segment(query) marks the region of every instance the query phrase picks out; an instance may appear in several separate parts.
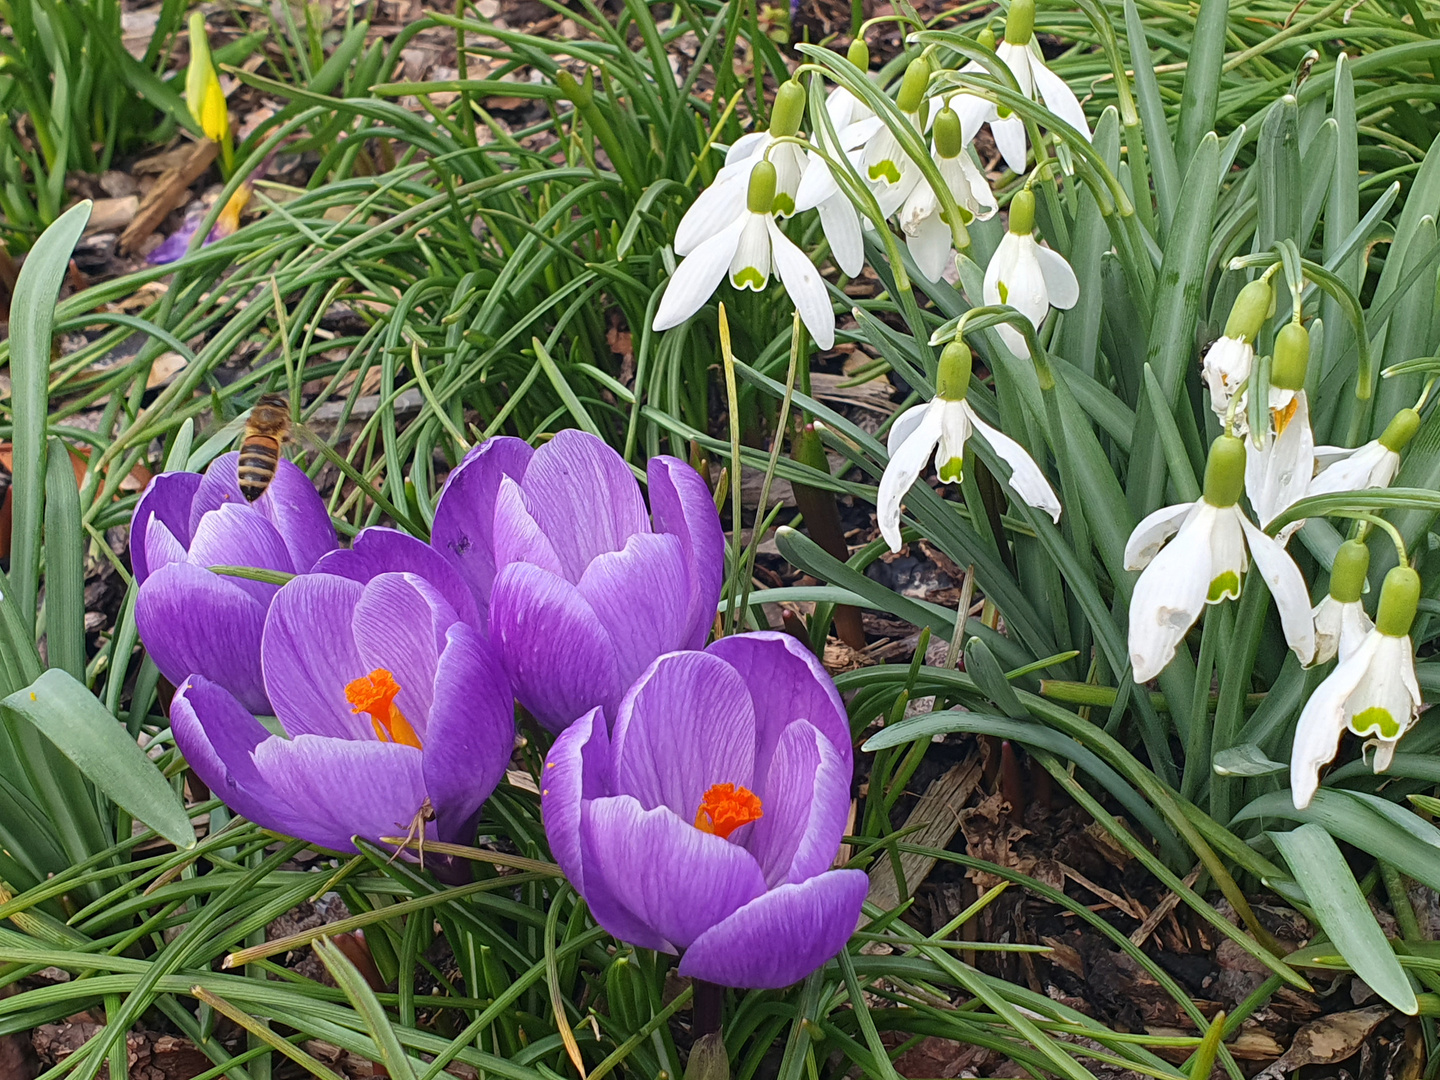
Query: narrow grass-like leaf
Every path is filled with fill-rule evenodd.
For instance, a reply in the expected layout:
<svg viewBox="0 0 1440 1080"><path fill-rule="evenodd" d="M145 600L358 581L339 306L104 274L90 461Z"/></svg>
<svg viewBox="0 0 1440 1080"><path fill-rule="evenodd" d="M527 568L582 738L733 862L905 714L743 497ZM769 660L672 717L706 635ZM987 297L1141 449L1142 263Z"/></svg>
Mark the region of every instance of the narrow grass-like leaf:
<svg viewBox="0 0 1440 1080"><path fill-rule="evenodd" d="M47 658L50 667L62 669L78 681L84 681L86 660L85 643L84 548L86 535L82 526L78 492L69 452L61 439L51 438L48 442L45 489L45 585L44 600Z"/></svg>
<svg viewBox="0 0 1440 1080"><path fill-rule="evenodd" d="M1175 149L1178 172L1187 172L1192 158L1206 134L1214 130L1220 87L1226 34L1228 29L1228 0L1201 0L1193 38L1189 43L1186 73L1179 110ZM1182 189L1180 204L1185 205L1187 197Z"/></svg>

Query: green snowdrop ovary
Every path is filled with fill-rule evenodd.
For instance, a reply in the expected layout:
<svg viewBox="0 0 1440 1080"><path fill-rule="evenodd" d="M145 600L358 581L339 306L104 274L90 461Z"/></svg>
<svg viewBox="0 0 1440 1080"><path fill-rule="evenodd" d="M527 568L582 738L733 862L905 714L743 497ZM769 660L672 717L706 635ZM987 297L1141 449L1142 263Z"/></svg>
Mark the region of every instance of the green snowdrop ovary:
<svg viewBox="0 0 1440 1080"><path fill-rule="evenodd" d="M1005 24L1005 41L1010 44L1025 45L1032 39L1035 17L1035 7L1034 0L1012 0Z"/></svg>
<svg viewBox="0 0 1440 1080"><path fill-rule="evenodd" d="M1380 444L1393 453L1399 453L1410 441L1418 431L1421 421L1419 413L1412 407L1400 411L1394 416L1379 437Z"/></svg>
<svg viewBox="0 0 1440 1080"><path fill-rule="evenodd" d="M1299 321L1291 321L1281 328L1276 337L1270 379L1271 386L1278 389L1296 391L1303 389L1308 365L1310 342L1308 331Z"/></svg>
<svg viewBox="0 0 1440 1080"><path fill-rule="evenodd" d="M1341 603L1353 603L1359 600L1363 592L1370 560L1369 548L1363 541L1352 539L1343 543L1338 550L1332 566L1328 594Z"/></svg>
<svg viewBox="0 0 1440 1080"><path fill-rule="evenodd" d="M1376 621L1376 629L1381 633L1391 637L1404 637L1409 634L1417 611L1421 590L1421 582L1418 573L1410 567L1398 566L1388 572L1382 586Z"/></svg>
<svg viewBox="0 0 1440 1080"><path fill-rule="evenodd" d="M1223 508L1236 505L1244 488L1244 472L1246 452L1243 440L1232 435L1222 435L1213 442L1207 463L1204 484L1204 499L1214 507Z"/></svg>

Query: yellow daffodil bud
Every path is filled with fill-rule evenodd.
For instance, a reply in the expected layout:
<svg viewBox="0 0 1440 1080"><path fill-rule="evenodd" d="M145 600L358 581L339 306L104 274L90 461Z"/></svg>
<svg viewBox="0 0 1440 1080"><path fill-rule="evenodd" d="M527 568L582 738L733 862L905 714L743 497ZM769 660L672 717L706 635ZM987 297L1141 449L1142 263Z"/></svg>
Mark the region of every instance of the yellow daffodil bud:
<svg viewBox="0 0 1440 1080"><path fill-rule="evenodd" d="M936 397L949 401L962 401L967 397L972 371L972 352L963 340L954 339L945 346L940 357L936 383Z"/></svg>
<svg viewBox="0 0 1440 1080"><path fill-rule="evenodd" d="M1244 488L1246 451L1243 439L1230 435L1221 435L1212 444L1207 462L1204 483L1204 499L1213 506L1221 508L1232 506L1238 502Z"/></svg>
<svg viewBox="0 0 1440 1080"><path fill-rule="evenodd" d="M1291 321L1281 328L1276 337L1270 379L1271 386L1285 390L1297 391L1304 388L1309 357L1310 341L1308 332L1299 321Z"/></svg>
<svg viewBox="0 0 1440 1080"><path fill-rule="evenodd" d="M870 54L868 46L863 38L855 38L847 49L847 58L850 63L862 71L868 71L870 60Z"/></svg>
<svg viewBox="0 0 1440 1080"><path fill-rule="evenodd" d="M1236 299L1226 323L1225 336L1253 343L1262 325L1275 309L1274 293L1268 281L1258 278L1243 287Z"/></svg>
<svg viewBox="0 0 1440 1080"><path fill-rule="evenodd" d="M1012 199L1009 207L1008 232L1017 235L1027 235L1033 232L1035 219L1035 196L1029 188L1022 188Z"/></svg>
<svg viewBox="0 0 1440 1080"><path fill-rule="evenodd" d="M963 138L961 121L954 110L946 106L936 116L933 128L935 151L942 159L953 159L963 151Z"/></svg>
<svg viewBox="0 0 1440 1080"><path fill-rule="evenodd" d="M1394 453L1399 453L1408 443L1418 431L1421 421L1419 413L1412 407L1400 411L1393 417L1378 439L1382 446Z"/></svg>
<svg viewBox="0 0 1440 1080"><path fill-rule="evenodd" d="M924 98L931 72L928 60L922 56L909 62L903 77L897 100L897 104L901 112L909 114L917 113Z"/></svg>
<svg viewBox="0 0 1440 1080"><path fill-rule="evenodd" d="M1025 46L1032 39L1035 17L1035 0L1012 0L1007 17L1004 36L1007 43Z"/></svg>
<svg viewBox="0 0 1440 1080"><path fill-rule="evenodd" d="M777 137L796 135L805 111L806 95L804 88L797 80L792 79L779 86L771 116L770 134Z"/></svg>
<svg viewBox="0 0 1440 1080"><path fill-rule="evenodd" d="M1352 603L1358 601L1362 595L1369 567L1370 555L1368 546L1362 541L1352 539L1344 542L1337 551L1332 567L1328 590L1330 596L1342 603Z"/></svg>
<svg viewBox="0 0 1440 1080"><path fill-rule="evenodd" d="M1416 613L1421 592L1421 582L1418 573L1410 567L1396 566L1388 572L1382 585L1375 626L1379 632L1391 637L1403 637L1409 634Z"/></svg>
<svg viewBox="0 0 1440 1080"><path fill-rule="evenodd" d="M228 144L230 130L227 104L215 70L205 31L203 13L193 12L189 24L190 51L191 55L186 82L186 101L191 114L206 136L217 143Z"/></svg>
<svg viewBox="0 0 1440 1080"><path fill-rule="evenodd" d="M772 211L777 187L777 170L773 163L764 159L756 165L751 173L747 197L747 207L750 212L758 214L767 214Z"/></svg>

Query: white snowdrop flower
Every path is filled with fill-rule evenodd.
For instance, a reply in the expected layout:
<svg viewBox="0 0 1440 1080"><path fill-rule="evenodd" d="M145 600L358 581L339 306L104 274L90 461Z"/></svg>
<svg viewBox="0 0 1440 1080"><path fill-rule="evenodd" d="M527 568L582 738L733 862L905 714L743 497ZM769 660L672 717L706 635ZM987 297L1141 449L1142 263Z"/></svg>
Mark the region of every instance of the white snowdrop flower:
<svg viewBox="0 0 1440 1080"><path fill-rule="evenodd" d="M1007 17L1004 38L994 52L1013 74L1021 94L1034 101L1038 93L1046 108L1090 140L1092 135L1078 98L1065 81L1047 67L1033 33L1035 10L1034 0L1013 0ZM1023 174L1027 166L1028 138L1023 120L1010 110L966 90L951 97L949 103L960 116L967 144L983 124L989 122L996 145L1008 167L1017 174ZM984 66L972 61L959 70L964 73L983 72Z"/></svg>
<svg viewBox="0 0 1440 1080"><path fill-rule="evenodd" d="M652 326L657 332L676 326L695 314L706 302L727 273L734 288L763 291L772 275L778 276L811 336L822 350L834 345L835 317L824 280L809 258L781 231L775 219L776 167L765 161L755 164L748 179L746 207L724 228L701 243L681 263L667 285Z"/></svg>
<svg viewBox="0 0 1440 1080"><path fill-rule="evenodd" d="M1327 663L1338 655L1343 661L1359 646L1373 627L1361 601L1369 565L1369 548L1363 541L1352 539L1341 544L1333 562L1327 594L1312 611L1315 626L1316 648L1313 664Z"/></svg>
<svg viewBox="0 0 1440 1080"><path fill-rule="evenodd" d="M1010 204L1008 229L987 266L983 286L983 298L986 305L1007 304L1026 316L1038 330L1051 307L1065 309L1073 307L1079 298L1079 285L1073 270L1060 254L1039 244L1034 236L1035 200L1033 192L1026 188L1015 194ZM1003 341L1017 357L1029 357L1029 351L1022 334L1012 327L1002 324L996 328Z"/></svg>
<svg viewBox="0 0 1440 1080"><path fill-rule="evenodd" d="M883 217L887 218L898 210L921 177L919 167L904 150L895 132L879 117L872 117L851 124L841 143L858 152L861 173L874 192ZM920 57L911 61L907 66L895 104L917 137L925 126L920 115L931 70L927 59Z"/></svg>
<svg viewBox="0 0 1440 1080"><path fill-rule="evenodd" d="M1258 447L1252 447L1246 464L1246 490L1259 521L1266 526L1308 493L1314 470L1315 448L1304 387L1310 348L1308 332L1299 321L1292 321L1283 326L1276 338L1269 386L1269 429L1258 437ZM1287 525L1276 536L1282 546L1303 523L1302 518Z"/></svg>
<svg viewBox="0 0 1440 1080"><path fill-rule="evenodd" d="M1291 758L1292 799L1297 810L1308 807L1318 786L1320 770L1333 758L1346 728L1367 741L1366 747L1374 749L1373 769L1377 774L1389 768L1399 739L1414 725L1421 703L1410 634L1421 590L1420 576L1408 566L1397 566L1388 573L1382 587L1375 624L1358 647L1346 655L1306 702L1297 724Z"/></svg>
<svg viewBox="0 0 1440 1080"><path fill-rule="evenodd" d="M877 512L881 533L893 552L901 548L900 517L901 502L933 456L940 479L950 484L962 479L964 444L974 432L1011 468L1010 486L1024 502L1048 513L1058 523L1062 506L1040 469L1022 445L982 421L967 399L971 372L971 351L958 339L945 346L939 362L935 396L930 402L912 407L895 419L888 437L889 462L882 475L877 503Z"/></svg>
<svg viewBox="0 0 1440 1080"><path fill-rule="evenodd" d="M1254 363L1254 341L1266 318L1273 313L1275 305L1274 293L1267 279L1262 278L1247 284L1239 293L1228 317L1224 335L1211 344L1202 361L1202 374L1210 392L1212 410L1223 423L1229 411L1232 397L1249 377ZM1243 432L1243 413L1237 402L1236 415L1238 429Z"/></svg>
<svg viewBox="0 0 1440 1080"><path fill-rule="evenodd" d="M933 131L932 157L947 188L966 219L962 224L975 219L986 220L997 212L998 204L984 176L965 151L959 118L952 109L944 108L937 116ZM899 212L899 224L906 237L908 249L922 275L930 282L939 282L952 253L953 236L951 226L945 219L940 198L930 183L921 178L912 188Z"/></svg>
<svg viewBox="0 0 1440 1080"><path fill-rule="evenodd" d="M1337 492L1389 487L1400 466L1400 453L1420 427L1420 417L1416 409L1405 409L1398 412L1378 438L1355 449L1321 446L1316 448L1315 457L1320 470L1309 485L1309 495L1329 494Z"/></svg>
<svg viewBox="0 0 1440 1080"><path fill-rule="evenodd" d="M1129 649L1135 682L1143 683L1157 676L1173 658L1177 647L1207 605L1239 596L1251 556L1275 599L1287 642L1304 663L1315 653L1314 630L1307 588L1298 567L1282 546L1249 521L1239 506L1245 467L1245 447L1242 439L1222 434L1211 446L1202 498L1193 503L1170 506L1146 516L1133 531L1125 551L1125 568L1142 571L1131 598L1129 616Z"/></svg>

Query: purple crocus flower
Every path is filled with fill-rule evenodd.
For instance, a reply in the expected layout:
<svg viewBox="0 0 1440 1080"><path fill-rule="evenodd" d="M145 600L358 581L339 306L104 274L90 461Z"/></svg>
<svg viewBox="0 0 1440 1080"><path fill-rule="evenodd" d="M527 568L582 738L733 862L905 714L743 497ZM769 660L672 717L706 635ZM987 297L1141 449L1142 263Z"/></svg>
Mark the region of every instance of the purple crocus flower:
<svg viewBox="0 0 1440 1080"><path fill-rule="evenodd" d="M288 737L271 734L231 693L199 674L182 681L170 709L176 743L200 778L235 810L265 827L333 850L354 851L353 835L375 840L412 834L448 842L470 842L481 805L502 778L513 748L513 707L506 677L487 644L426 579L410 573L383 573L364 584L324 573L298 576L277 591L266 620L262 650L266 692Z"/></svg>
<svg viewBox="0 0 1440 1080"><path fill-rule="evenodd" d="M139 501L132 521L130 543L132 565L139 588L135 616L142 641L164 676L174 684L196 675L227 689L248 712L270 713L261 673L261 636L268 607L277 590L275 585L214 574L207 566L233 565L296 573L306 573L322 555L336 548L336 536L323 501L303 471L283 459L269 488L252 505L241 495L236 476L237 453L217 457L203 476L183 471L156 475Z"/></svg>
<svg viewBox="0 0 1440 1080"><path fill-rule="evenodd" d="M833 685L812 654L790 635L765 632L724 638L701 652L676 652L658 658L626 694L609 733L602 710L597 707L560 734L546 761L542 794L543 818L552 853L599 923L612 935L635 946L683 954L678 973L735 988L780 988L799 980L838 953L855 928L868 880L857 870L831 870L849 813L852 754L846 714Z"/></svg>
<svg viewBox="0 0 1440 1080"><path fill-rule="evenodd" d="M447 480L436 507L431 544L473 595L477 624L494 644L518 700L547 728L556 732L598 704L612 713L628 687L659 654L703 646L714 618L722 583L724 538L710 492L696 472L678 459L662 456L651 459L647 471L650 510L627 463L598 437L567 429L536 450L515 437L493 438L471 452ZM368 555L341 572L354 577L384 563ZM391 538L392 555L406 544Z"/></svg>

